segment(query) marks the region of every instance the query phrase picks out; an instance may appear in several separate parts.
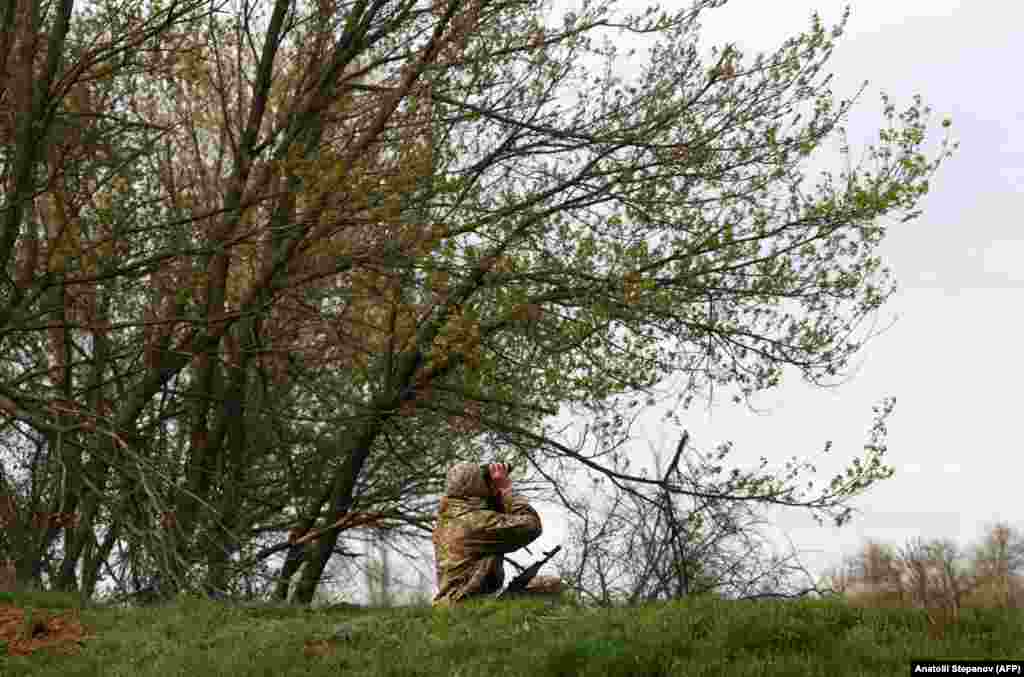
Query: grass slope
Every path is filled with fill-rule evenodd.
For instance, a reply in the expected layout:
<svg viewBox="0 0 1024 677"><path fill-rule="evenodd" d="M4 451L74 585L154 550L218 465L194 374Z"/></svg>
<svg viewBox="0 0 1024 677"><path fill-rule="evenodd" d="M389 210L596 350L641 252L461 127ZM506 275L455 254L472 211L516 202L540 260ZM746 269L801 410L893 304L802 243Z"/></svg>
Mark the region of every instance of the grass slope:
<svg viewBox="0 0 1024 677"><path fill-rule="evenodd" d="M708 598L615 609L585 609L538 601L478 602L450 610L410 607L385 610L320 610L274 607L234 607L212 601L184 598L162 607L130 609L79 608L70 597L39 593L14 597L13 604L39 618L58 614L81 621L88 636L68 651L45 648L23 656L8 656L7 647L0 647L0 675L19 676L183 677L276 675L469 676L523 675L549 677L573 675L618 676L707 675L868 676L907 674L911 658L1024 659L1024 610L963 610L959 622L938 635L921 610L853 608L840 601L780 601L730 602Z"/></svg>

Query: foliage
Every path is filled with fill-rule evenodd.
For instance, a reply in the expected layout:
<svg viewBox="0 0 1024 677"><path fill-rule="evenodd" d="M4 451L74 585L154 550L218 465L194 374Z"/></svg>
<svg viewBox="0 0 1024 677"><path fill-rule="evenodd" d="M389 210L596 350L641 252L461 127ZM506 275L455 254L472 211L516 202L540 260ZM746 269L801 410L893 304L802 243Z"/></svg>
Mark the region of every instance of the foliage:
<svg viewBox="0 0 1024 677"><path fill-rule="evenodd" d="M539 474L551 463L572 462L621 481L650 482L612 470L603 460L627 436L617 398L643 400L655 384L681 374L683 403L719 387L740 400L778 385L787 366L815 383L839 377L868 336L867 323L895 289L876 251L892 219L911 220L949 146L924 154L930 112L918 97L902 112L884 97L882 129L864 164L809 181L807 166L816 150L840 133L852 100L834 101L824 67L846 21L828 30L818 19L772 54L747 56L733 46L700 50L698 17L722 0L703 0L670 14L653 7L632 15L603 0L550 20L535 0L395 0L234 2L21 0L0 10L0 264L0 432L24 474L3 480L22 512L79 514L75 524L44 529L15 544L20 579L41 580L44 562L54 587L92 594L109 561L118 588L139 589L156 570L174 588L237 588L272 555L289 548L280 535L357 512L408 538L424 534L445 467L455 459L479 458L495 441ZM760 474L735 478L722 489L733 498L820 509L844 521L847 501L892 472L882 463L888 402L881 407L865 453L820 496L803 496L786 477ZM332 556L343 552L338 528L291 556L265 583L279 599L303 560L299 599L310 602ZM615 35L657 37L648 66L632 81L616 76ZM589 450L558 438L544 419L569 408L587 415L602 431ZM693 493L680 483L663 484L671 494Z"/></svg>

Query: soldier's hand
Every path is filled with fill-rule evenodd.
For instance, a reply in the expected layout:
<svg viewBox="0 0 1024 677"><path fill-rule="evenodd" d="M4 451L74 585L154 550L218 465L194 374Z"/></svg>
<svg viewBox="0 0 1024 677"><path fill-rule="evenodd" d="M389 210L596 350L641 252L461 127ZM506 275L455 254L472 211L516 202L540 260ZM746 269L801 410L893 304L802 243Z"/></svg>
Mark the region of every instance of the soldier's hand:
<svg viewBox="0 0 1024 677"><path fill-rule="evenodd" d="M511 481L508 476L508 468L507 464L499 463L490 463L488 469L495 490L501 493L506 493L511 490Z"/></svg>

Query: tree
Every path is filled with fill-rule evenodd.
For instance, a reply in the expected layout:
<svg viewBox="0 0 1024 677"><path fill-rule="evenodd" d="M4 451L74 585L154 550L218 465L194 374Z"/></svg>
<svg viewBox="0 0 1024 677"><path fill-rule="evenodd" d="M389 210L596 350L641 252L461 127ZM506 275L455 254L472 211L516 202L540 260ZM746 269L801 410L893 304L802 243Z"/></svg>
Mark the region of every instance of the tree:
<svg viewBox="0 0 1024 677"><path fill-rule="evenodd" d="M973 574L979 589L985 590L994 597L997 604L1010 608L1018 608L1024 599L1020 577L1024 571L1024 539L1019 531L1006 523L998 522L990 527L982 543L974 549Z"/></svg>
<svg viewBox="0 0 1024 677"><path fill-rule="evenodd" d="M862 603L884 606L901 606L910 598L908 587L913 577L907 574L907 561L902 555L907 551L901 551L890 545L868 539L857 554L845 558L840 565L831 567L822 578L821 587L833 594Z"/></svg>
<svg viewBox="0 0 1024 677"><path fill-rule="evenodd" d="M378 557L366 569L366 581L370 596L369 606L380 607L390 607L394 605L394 594L389 551L383 542L379 542L377 548Z"/></svg>
<svg viewBox="0 0 1024 677"><path fill-rule="evenodd" d="M73 20L73 1L6 3L0 15L0 89L4 92L0 128L0 176L2 211L0 248L5 274L0 284L0 346L5 356L0 395L6 441L26 442L36 447L31 484L22 491L8 482L4 494L23 498L20 513L71 514L86 518L36 529L36 538L17 543L19 578L38 581L50 546L59 534L90 531L94 512L79 511L85 488L99 459L84 460L96 443L113 451L124 441L109 426L98 425L111 415L110 401L117 386L105 387L112 372L111 358L125 347L119 336L108 336L113 316L111 300L127 289L110 275L117 257L128 250L117 223L95 217L105 197L99 189L119 178L111 171L141 154L136 141L155 130L143 123L135 125L104 106L119 94L108 86L113 74L131 67L124 55L196 13L196 3L175 3L170 10L143 17L115 14L96 19ZM74 29L80 24L96 29L88 40ZM65 560L52 577L58 579L67 573Z"/></svg>
<svg viewBox="0 0 1024 677"><path fill-rule="evenodd" d="M975 580L966 568L961 548L949 539L936 539L928 541L915 537L899 548L868 540L858 556L847 563L845 575L833 575L834 589L856 599L899 605L910 604L920 607L941 607L957 613L967 596L975 586Z"/></svg>
<svg viewBox="0 0 1024 677"><path fill-rule="evenodd" d="M73 479L46 494L55 511L81 513L78 525L64 527L58 586L71 589L103 516L132 534L176 581L224 585L232 556L250 549L249 565L289 546L254 547L258 538L372 508L393 524L422 527L448 461L481 456L484 442L499 440L538 473L560 458L620 482L659 487L670 494L809 507L844 521L850 499L892 472L883 464L886 403L880 408L866 454L818 496L805 496L787 476L738 472L711 491L622 473L602 460L628 434L618 402L644 398L655 384L681 373L683 402L715 386L742 400L778 384L787 366L816 383L839 375L868 336L865 324L894 291L876 250L892 217L911 219L948 147L929 159L923 152L929 112L917 98L902 114L884 98L884 128L865 165L807 182L807 159L841 128L851 100L834 103L823 68L845 22L828 31L818 19L773 54L749 58L734 47L714 48L707 63L698 50L698 17L722 0L703 0L670 15L652 8L633 16L599 1L546 26L540 3L499 0L304 2L239 3L97 3L88 9L23 0L3 10L2 74L6 90L0 242L7 277L0 287L0 351L14 359L0 374L0 403L9 435L42 440L42 452ZM648 68L632 83L615 76L616 46L598 40L610 31L658 36ZM592 451L557 438L544 418L570 406L601 426ZM309 603L341 536L338 527L306 549L297 599ZM76 128L89 142L58 132Z"/></svg>
<svg viewBox="0 0 1024 677"><path fill-rule="evenodd" d="M928 554L938 569L939 594L938 599L941 605L952 610L957 617L965 597L973 588L975 584L965 563L965 558L962 550L954 541L946 539L932 543L928 549Z"/></svg>
<svg viewBox="0 0 1024 677"><path fill-rule="evenodd" d="M899 590L900 580L899 557L896 551L892 547L873 541L867 541L858 560L857 573L862 582L875 589Z"/></svg>
<svg viewBox="0 0 1024 677"><path fill-rule="evenodd" d="M758 517L750 502L674 495L666 489L630 491L615 486L609 495L599 489L604 483L595 479L587 500L580 499L572 506L577 519L570 531L574 552L563 566L563 575L582 600L606 606L617 603L630 604L708 594L734 599L773 597L793 598L820 591L816 585L798 586L795 576L807 574L795 552L785 556L768 552L767 541L758 531L766 522ZM688 435L684 432L668 465L663 468L662 454L652 447L656 475L667 485L671 479L698 493L707 493L716 483L716 457L687 450Z"/></svg>

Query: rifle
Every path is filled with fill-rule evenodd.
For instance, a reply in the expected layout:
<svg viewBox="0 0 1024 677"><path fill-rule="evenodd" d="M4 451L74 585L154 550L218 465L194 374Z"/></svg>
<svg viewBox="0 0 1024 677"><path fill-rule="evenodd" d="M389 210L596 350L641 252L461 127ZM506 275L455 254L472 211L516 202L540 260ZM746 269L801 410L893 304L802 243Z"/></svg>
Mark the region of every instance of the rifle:
<svg viewBox="0 0 1024 677"><path fill-rule="evenodd" d="M537 574L542 566L552 559L560 550L562 546L559 545L544 554L544 557L535 562L525 569L520 572L505 588L496 595L496 599L517 594L521 594L525 592L528 585Z"/></svg>

